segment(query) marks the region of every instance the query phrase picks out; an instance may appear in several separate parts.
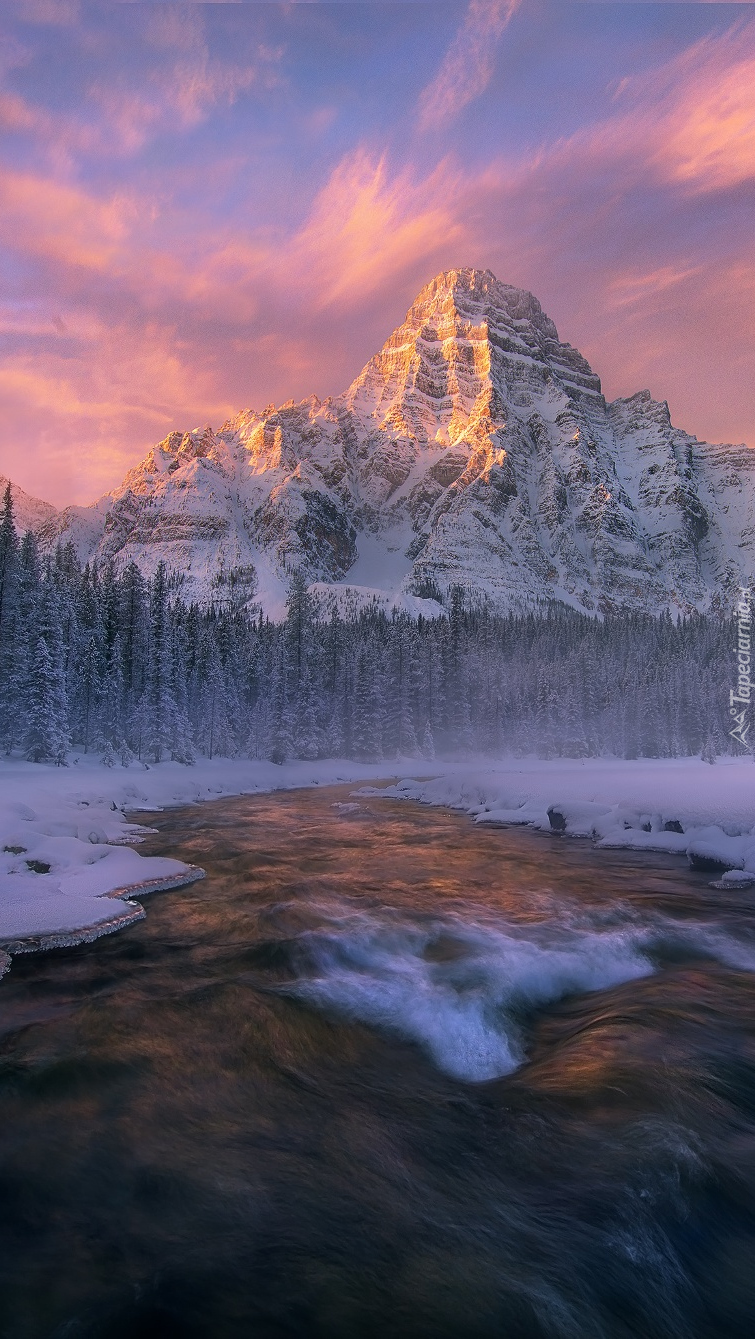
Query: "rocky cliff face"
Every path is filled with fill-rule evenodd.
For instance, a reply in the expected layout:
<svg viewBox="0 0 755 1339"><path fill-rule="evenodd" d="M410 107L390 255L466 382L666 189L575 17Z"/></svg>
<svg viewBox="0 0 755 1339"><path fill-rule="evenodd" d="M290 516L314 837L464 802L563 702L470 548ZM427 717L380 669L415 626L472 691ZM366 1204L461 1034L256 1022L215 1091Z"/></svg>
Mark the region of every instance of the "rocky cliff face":
<svg viewBox="0 0 755 1339"><path fill-rule="evenodd" d="M598 378L578 351L562 341L533 295L498 282L490 272L464 269L443 273L423 289L401 325L342 396L241 413L220 428L171 433L97 505L56 514L38 527L46 545L71 537L82 555L136 562L147 572L165 559L185 599L248 600L257 574L258 597L273 616L281 610L291 566L303 565L316 589L359 601L372 597L430 613L455 583L499 609L524 610L551 598L588 610L690 610L729 604L734 587L755 573L755 453L744 447L709 446L672 427L667 408L645 392L607 405Z"/></svg>

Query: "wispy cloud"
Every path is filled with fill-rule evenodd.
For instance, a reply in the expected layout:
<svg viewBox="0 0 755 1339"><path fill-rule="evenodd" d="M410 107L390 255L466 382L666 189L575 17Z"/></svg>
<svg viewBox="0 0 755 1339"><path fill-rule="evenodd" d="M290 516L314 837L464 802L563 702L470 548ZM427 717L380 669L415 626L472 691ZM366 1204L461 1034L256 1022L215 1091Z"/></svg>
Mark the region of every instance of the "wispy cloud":
<svg viewBox="0 0 755 1339"><path fill-rule="evenodd" d="M103 272L112 265L125 238L130 205L117 197L103 203L78 188L30 173L8 172L0 175L0 238L22 254L47 258L58 262L63 268L76 267Z"/></svg>
<svg viewBox="0 0 755 1339"><path fill-rule="evenodd" d="M685 17L669 58L650 67L654 48L644 47L642 73L630 42L612 65L613 93L598 60L606 45L554 52L543 40L540 9L519 46L521 62L531 58L529 86L519 68L516 100L539 94L552 58L559 78L587 91L565 134L561 102L533 133L517 103L523 134L483 135L465 120L453 136L407 136L385 84L385 34L368 6L339 6L338 20L304 4L281 20L276 6L158 6L85 7L79 26L23 25L0 103L6 145L0 171L0 240L6 296L0 312L0 391L5 447L0 467L31 491L60 502L89 500L110 485L167 429L219 421L235 408L342 390L399 321L421 285L441 269L467 264L491 267L504 281L534 290L566 336L593 359L610 396L647 386L669 400L682 425L709 437L755 440L755 378L752 306L755 290L748 195L755 180L755 24L720 17L704 38L686 39ZM447 127L493 77L496 46L517 5L473 0L453 30L445 7L447 57L419 100L422 125ZM407 22L403 59L416 64L421 5ZM67 40L69 55L50 80L50 54ZM365 93L369 53L374 84ZM516 28L531 21L523 6Z"/></svg>
<svg viewBox="0 0 755 1339"><path fill-rule="evenodd" d="M658 159L666 165L674 179L691 189L701 191L726 189L755 178L755 26L749 25L722 42L703 41L677 63L681 90L678 97L671 97L668 115L662 128L663 138Z"/></svg>
<svg viewBox="0 0 755 1339"><path fill-rule="evenodd" d="M523 0L470 0L465 18L445 56L437 75L423 91L419 100L419 125L423 131L443 129L470 103L485 91L493 74L497 43Z"/></svg>
<svg viewBox="0 0 755 1339"><path fill-rule="evenodd" d="M596 162L622 159L641 165L646 177L681 187L689 194L720 192L755 179L755 21L740 21L724 32L706 36L667 62L641 76L624 78L614 94L615 111L608 119L586 127L558 146L558 152L567 158L572 155Z"/></svg>
<svg viewBox="0 0 755 1339"><path fill-rule="evenodd" d="M160 131L173 133L197 127L218 106L232 106L240 94L257 85L270 88L276 78L270 62L239 66L211 60L205 55L189 60L179 60L169 74L163 71L148 84L137 89L103 83L92 85L89 97L101 107L107 132L102 138L102 147L128 154L136 153Z"/></svg>
<svg viewBox="0 0 755 1339"><path fill-rule="evenodd" d="M701 273L702 266L680 268L669 264L650 271L641 271L635 270L617 275L607 286L607 300L616 307L626 307L638 304L647 304L649 298L656 298Z"/></svg>
<svg viewBox="0 0 755 1339"><path fill-rule="evenodd" d="M394 282L399 275L423 262L431 267L441 251L461 240L464 231L451 203L458 197L457 173L444 161L425 177L406 169L392 174L384 157L374 160L364 148L346 156L337 166L315 202L307 222L294 239L286 258L286 268L291 262L307 287L314 281L317 290L313 295L319 307L359 302L377 288Z"/></svg>

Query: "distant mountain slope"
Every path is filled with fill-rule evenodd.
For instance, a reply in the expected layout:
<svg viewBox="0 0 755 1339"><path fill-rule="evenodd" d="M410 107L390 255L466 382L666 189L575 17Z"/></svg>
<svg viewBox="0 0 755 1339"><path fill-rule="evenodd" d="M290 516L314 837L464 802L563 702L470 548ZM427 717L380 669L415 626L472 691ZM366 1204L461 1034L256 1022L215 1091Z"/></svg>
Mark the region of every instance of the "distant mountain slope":
<svg viewBox="0 0 755 1339"><path fill-rule="evenodd" d="M653 401L647 391L607 405L598 378L578 351L562 341L533 295L499 282L490 272L462 268L441 274L423 289L398 328L343 395L320 402L316 397L260 412L245 410L216 430L171 433L97 505L54 514L38 527L45 544L72 537L82 555L136 562L149 572L164 558L186 599L250 598L255 570L262 604L275 616L282 608L290 567L302 564L318 590L335 593L341 603L372 598L430 613L455 583L501 610L524 610L551 598L588 610L700 610L730 603L735 586L755 574L755 453L746 447L710 446L673 427L666 404Z"/></svg>
<svg viewBox="0 0 755 1339"><path fill-rule="evenodd" d="M15 517L18 530L22 533L31 530L38 533L45 525L55 523L58 513L55 507L50 504L28 494L11 480L11 493ZM4 495L9 479L0 473L0 496Z"/></svg>

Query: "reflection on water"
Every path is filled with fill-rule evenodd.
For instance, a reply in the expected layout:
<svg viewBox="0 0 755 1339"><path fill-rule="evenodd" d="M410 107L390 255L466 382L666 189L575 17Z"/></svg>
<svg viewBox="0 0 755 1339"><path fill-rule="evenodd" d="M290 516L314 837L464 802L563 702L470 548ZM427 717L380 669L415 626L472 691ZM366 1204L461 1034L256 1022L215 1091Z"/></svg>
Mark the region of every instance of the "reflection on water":
<svg viewBox="0 0 755 1339"><path fill-rule="evenodd" d="M345 788L219 802L160 815L148 849L179 855L208 869L205 883L151 898L146 922L91 946L16 961L0 992L0 1332L15 1339L241 1338L382 1336L467 1339L734 1339L751 1333L755 1299L755 899L751 893L718 893L665 857L612 852L520 830L474 829L465 817L389 801L354 802Z"/></svg>

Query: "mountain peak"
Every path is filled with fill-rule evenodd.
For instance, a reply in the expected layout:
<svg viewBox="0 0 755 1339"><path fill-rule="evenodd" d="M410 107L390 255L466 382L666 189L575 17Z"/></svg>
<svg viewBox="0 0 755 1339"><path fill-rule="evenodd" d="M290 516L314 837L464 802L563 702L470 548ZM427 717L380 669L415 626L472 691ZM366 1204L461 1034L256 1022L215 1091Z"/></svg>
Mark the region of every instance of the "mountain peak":
<svg viewBox="0 0 755 1339"><path fill-rule="evenodd" d="M527 322L544 337L558 341L558 333L554 324L543 310L539 301L530 291L501 282L491 270L462 267L441 272L421 289L407 314L407 323L420 318L427 310L449 314L452 307L460 318L467 318L479 323L481 317L494 324Z"/></svg>
<svg viewBox="0 0 755 1339"><path fill-rule="evenodd" d="M420 291L402 323L360 373L342 399L349 410L423 444L431 440L444 447L452 443L495 404L526 395L546 382L569 383L565 393L600 395L600 383L584 357L560 340L555 326L532 293L500 282L490 270L463 268L441 272Z"/></svg>
<svg viewBox="0 0 755 1339"><path fill-rule="evenodd" d="M562 340L534 294L500 281L489 269L464 268L444 270L421 289L404 319L343 395L241 413L214 434L207 428L171 433L97 508L70 510L40 529L46 546L72 537L82 555L137 563L148 573L163 559L186 602L250 601L256 573L259 599L273 615L282 612L291 566L301 566L329 599L379 601L426 613L455 585L501 609L528 610L557 599L587 611L725 608L737 586L755 579L755 452L709 447L672 426L667 405L642 392L607 406L597 377L580 353Z"/></svg>
<svg viewBox="0 0 755 1339"><path fill-rule="evenodd" d="M442 271L426 284L418 295L416 301L420 301L426 296L431 296L441 291L470 293L480 296L487 294L500 283L491 270L466 267L461 267Z"/></svg>

